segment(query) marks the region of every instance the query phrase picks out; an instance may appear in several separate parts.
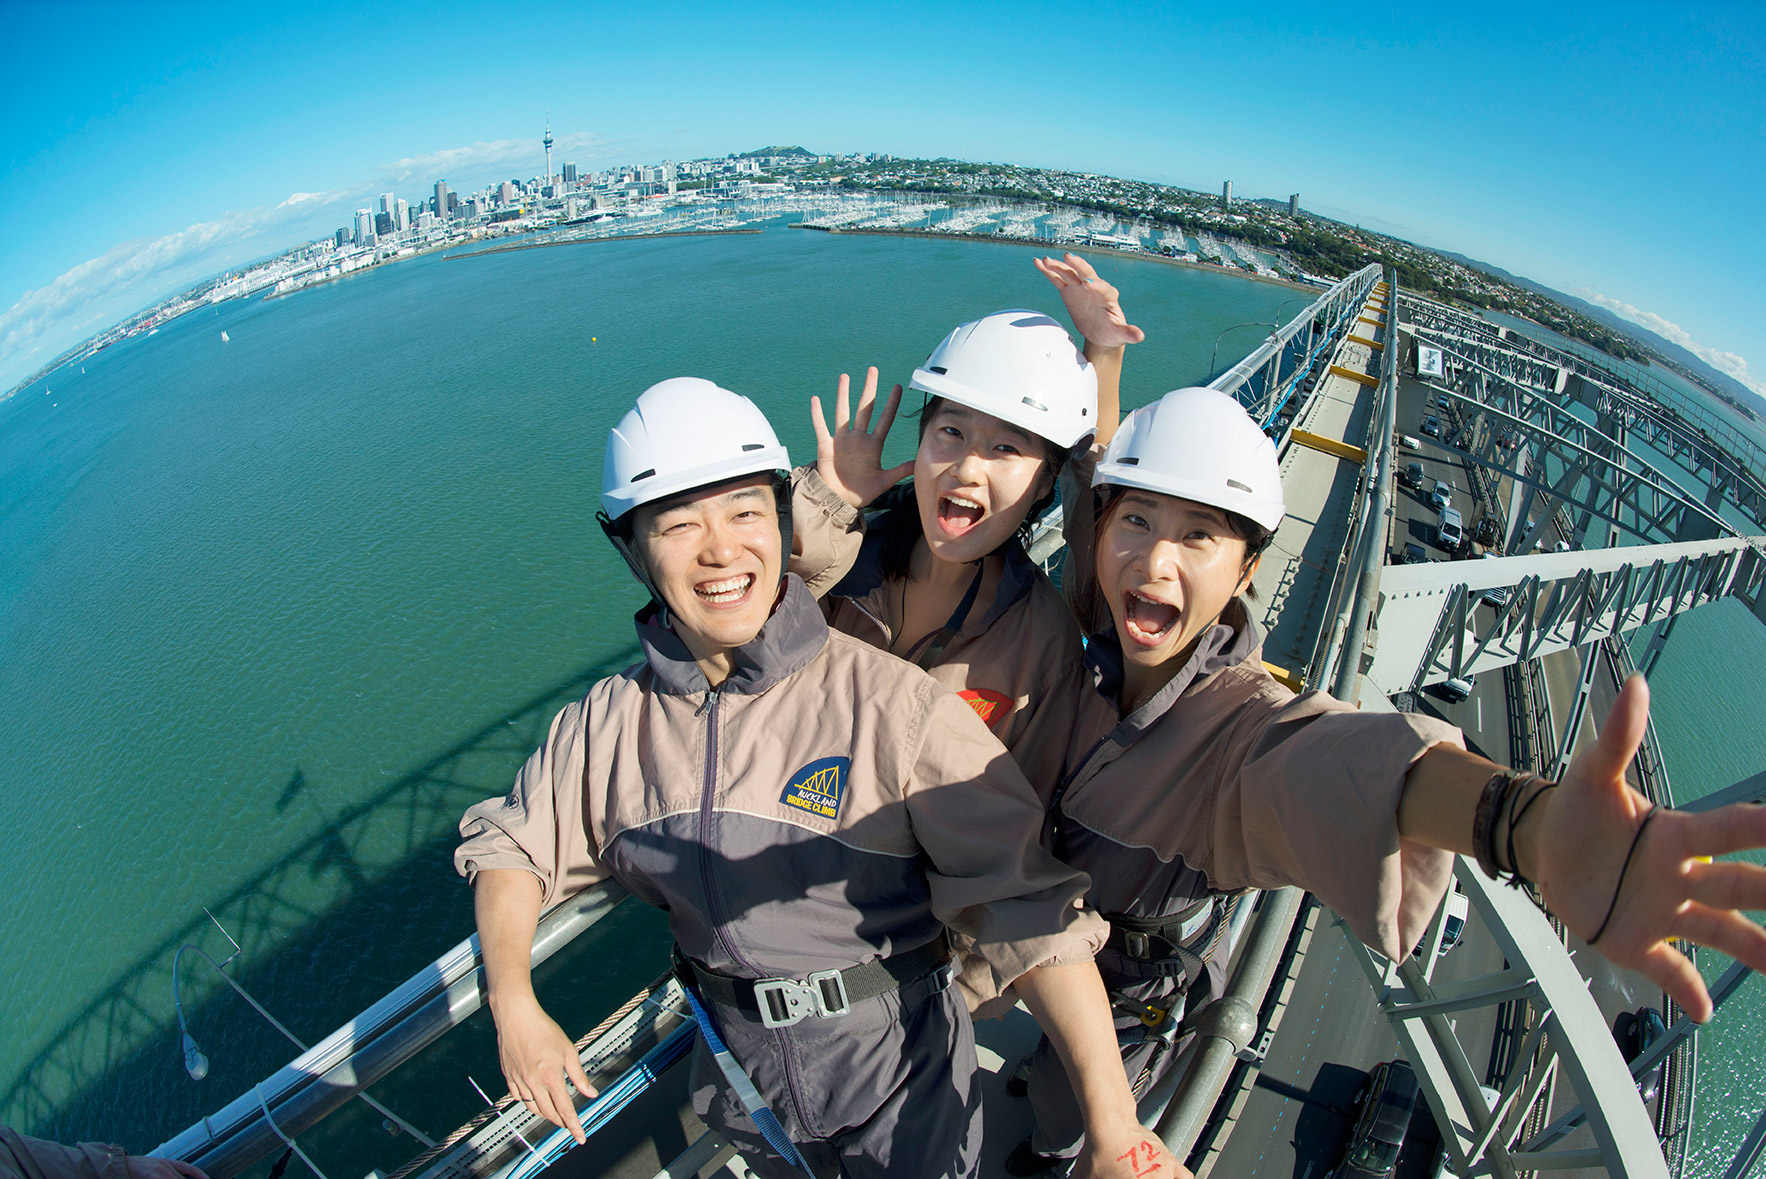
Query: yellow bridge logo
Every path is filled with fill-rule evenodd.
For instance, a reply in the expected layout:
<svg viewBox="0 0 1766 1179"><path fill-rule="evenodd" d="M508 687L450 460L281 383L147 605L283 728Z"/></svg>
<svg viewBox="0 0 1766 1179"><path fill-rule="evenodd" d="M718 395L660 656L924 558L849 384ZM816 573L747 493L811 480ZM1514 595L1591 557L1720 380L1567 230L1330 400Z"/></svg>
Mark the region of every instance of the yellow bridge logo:
<svg viewBox="0 0 1766 1179"><path fill-rule="evenodd" d="M826 819L837 819L851 762L845 756L819 759L802 767L790 777L781 796L782 804L799 808Z"/></svg>

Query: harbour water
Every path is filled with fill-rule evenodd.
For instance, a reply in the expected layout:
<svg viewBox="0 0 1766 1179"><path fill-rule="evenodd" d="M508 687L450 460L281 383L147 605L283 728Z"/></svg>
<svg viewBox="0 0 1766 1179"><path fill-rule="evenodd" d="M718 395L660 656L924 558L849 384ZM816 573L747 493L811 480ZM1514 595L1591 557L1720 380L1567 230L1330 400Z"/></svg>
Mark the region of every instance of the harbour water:
<svg viewBox="0 0 1766 1179"><path fill-rule="evenodd" d="M639 390L668 375L704 375L756 398L800 462L814 456L807 399L872 362L900 381L952 325L994 308L1060 306L1021 245L810 233L774 223L763 234L611 242L450 259L431 254L269 302L230 303L171 322L152 338L126 341L0 404L0 705L0 822L18 834L0 873L8 964L0 983L0 1119L31 1132L149 1146L240 1092L293 1054L193 956L183 958L185 1006L214 1070L200 1085L182 1074L171 988L172 953L186 940L219 958L232 951L205 908L245 947L233 970L298 1036L317 1038L471 930L470 895L451 870L452 823L466 803L500 792L559 704L630 659L634 587L593 523L604 432ZM1683 619L1658 675L1663 741L1683 798L1766 768L1766 713L1753 675L1766 661L1766 627L1719 606ZM1129 354L1126 405L1203 378L1221 330L1293 316L1311 296L1287 286L1110 255L1096 258L1150 338ZM660 922L633 906L607 938L542 978L543 995L581 994L589 1020L659 966ZM494 1048L481 1019L436 1063L446 1080L380 1095L434 1135L477 1105L465 1076L497 1085ZM409 1139L345 1142L340 1131L310 1147L334 1175L390 1168L413 1151ZM1757 1109L1766 1083L1740 1066L1700 1094L1701 1133L1721 1133L1724 1108ZM1751 1060L1766 1004L1755 983L1736 1055ZM1247 351L1259 334L1247 327L1222 340L1221 360ZM912 453L910 422L897 429L890 462Z"/></svg>

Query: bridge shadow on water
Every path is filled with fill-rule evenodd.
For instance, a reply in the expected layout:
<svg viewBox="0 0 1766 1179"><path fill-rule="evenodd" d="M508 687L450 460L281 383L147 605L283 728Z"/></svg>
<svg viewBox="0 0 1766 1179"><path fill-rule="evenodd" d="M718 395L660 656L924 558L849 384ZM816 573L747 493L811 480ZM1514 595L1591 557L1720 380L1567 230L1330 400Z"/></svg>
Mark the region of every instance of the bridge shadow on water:
<svg viewBox="0 0 1766 1179"><path fill-rule="evenodd" d="M524 758L541 742L557 709L639 657L634 645L533 695L414 767L388 786L334 815L292 852L206 906L243 949L228 973L307 1044L316 1042L473 931L471 898L451 864L459 817L468 805L506 789ZM0 1123L62 1141L104 1139L142 1152L216 1110L298 1055L298 1050L246 1005L197 954L183 957L181 987L191 1032L213 1063L209 1077L198 1085L185 1075L170 976L175 952L188 941L222 961L233 949L200 910L139 959L118 969L114 982L64 1024L0 1095ZM573 1035L662 970L669 940L659 913L628 904L536 974L542 999ZM448 1037L430 1051L453 1078L446 1095L396 1074L374 1090L382 1100L433 1137L444 1133L482 1105L464 1077L469 1072L494 1097L504 1091L488 1020L481 1011L478 1032ZM395 1163L418 1149L407 1137L389 1143L365 1105L302 1138L309 1149L367 1124ZM285 812L300 798L306 781L297 766L276 805ZM368 1152L359 1144L338 1146L351 1167ZM593 988L579 983L585 968L595 972Z"/></svg>

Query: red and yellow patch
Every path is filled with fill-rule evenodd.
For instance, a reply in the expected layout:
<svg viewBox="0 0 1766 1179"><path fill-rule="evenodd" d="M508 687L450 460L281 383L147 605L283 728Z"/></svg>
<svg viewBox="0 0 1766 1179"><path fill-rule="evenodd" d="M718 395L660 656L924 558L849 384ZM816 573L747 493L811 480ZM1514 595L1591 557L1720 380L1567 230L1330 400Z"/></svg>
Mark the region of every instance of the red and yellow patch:
<svg viewBox="0 0 1766 1179"><path fill-rule="evenodd" d="M970 705L983 722L991 728L1000 725L1012 712L1014 703L1011 698L993 690L972 688L959 691L959 697Z"/></svg>

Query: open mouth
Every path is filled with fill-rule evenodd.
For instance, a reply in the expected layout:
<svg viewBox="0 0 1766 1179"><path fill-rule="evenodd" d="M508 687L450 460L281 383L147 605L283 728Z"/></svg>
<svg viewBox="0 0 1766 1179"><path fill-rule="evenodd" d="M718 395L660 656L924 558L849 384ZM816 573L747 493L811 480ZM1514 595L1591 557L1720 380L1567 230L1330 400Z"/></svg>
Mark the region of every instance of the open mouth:
<svg viewBox="0 0 1766 1179"><path fill-rule="evenodd" d="M754 575L742 575L737 577L701 583L695 587L695 593L702 603L715 606L726 606L738 603L746 598L755 581Z"/></svg>
<svg viewBox="0 0 1766 1179"><path fill-rule="evenodd" d="M985 516L985 509L978 503L958 493L941 497L938 507L938 519L941 529L950 537L960 537L972 529Z"/></svg>
<svg viewBox="0 0 1766 1179"><path fill-rule="evenodd" d="M1180 611L1177 606L1157 601L1130 590L1125 597L1124 623L1129 637L1142 646L1156 646L1164 640L1178 621Z"/></svg>

